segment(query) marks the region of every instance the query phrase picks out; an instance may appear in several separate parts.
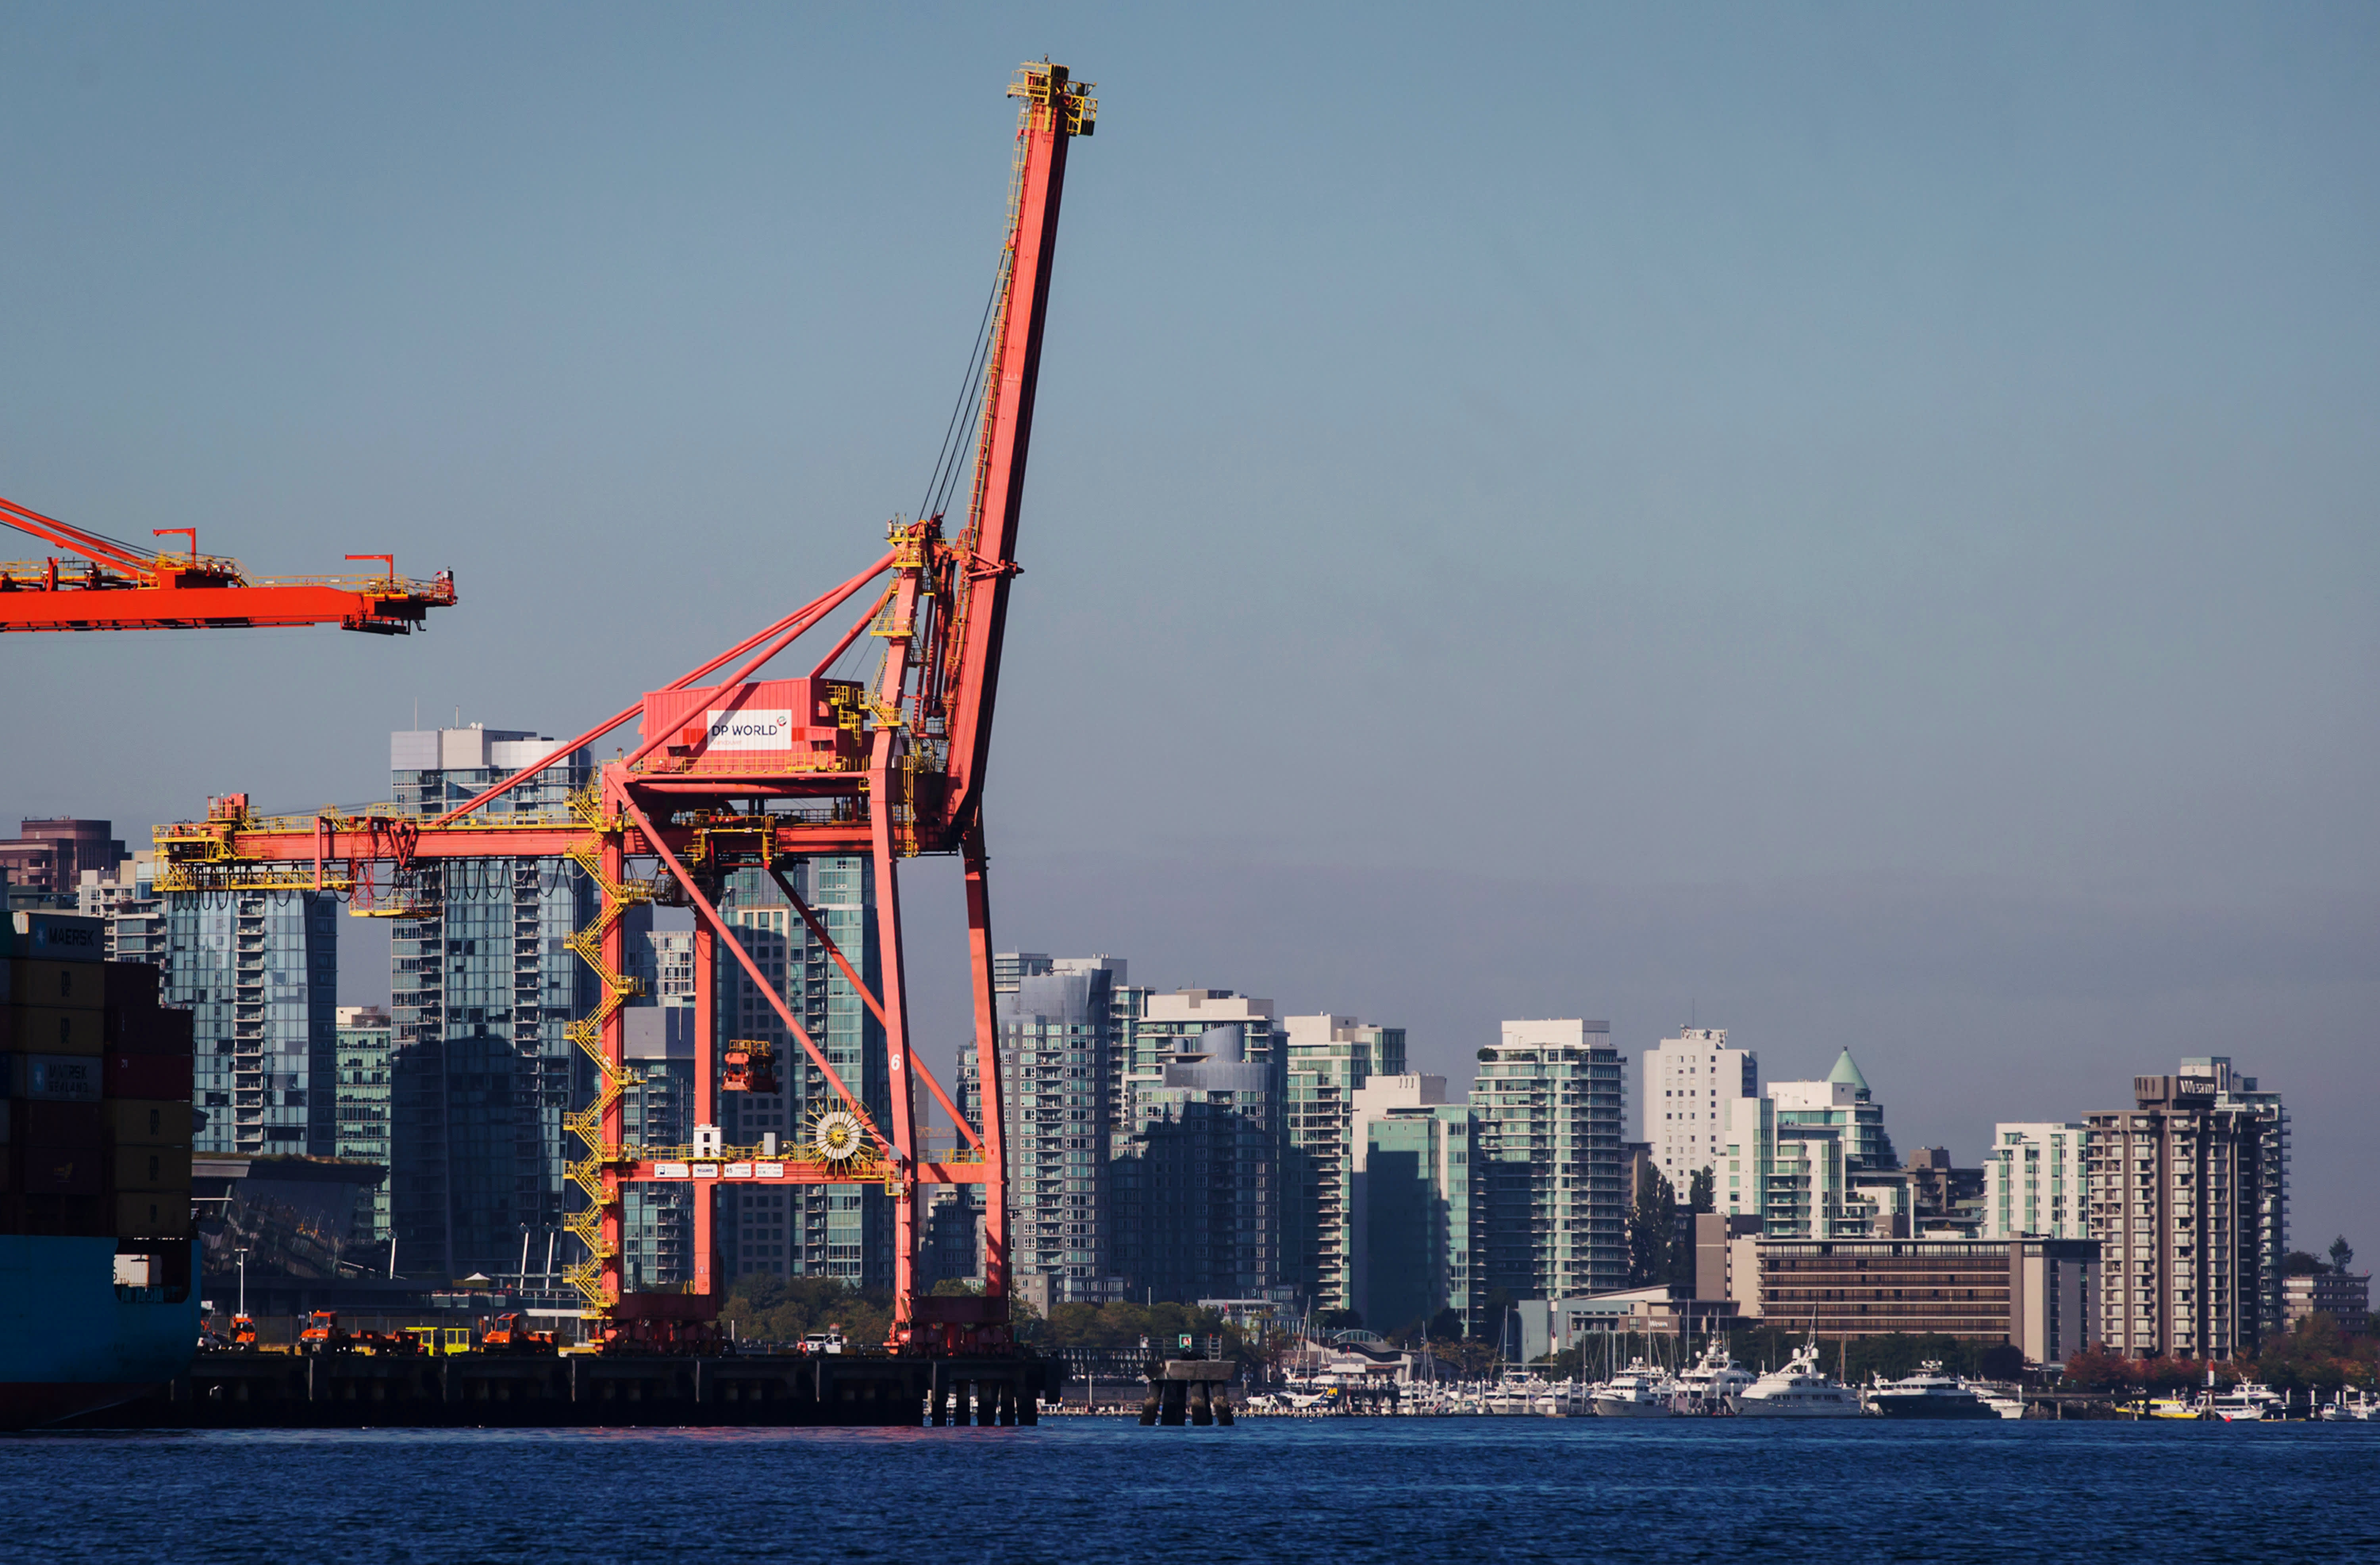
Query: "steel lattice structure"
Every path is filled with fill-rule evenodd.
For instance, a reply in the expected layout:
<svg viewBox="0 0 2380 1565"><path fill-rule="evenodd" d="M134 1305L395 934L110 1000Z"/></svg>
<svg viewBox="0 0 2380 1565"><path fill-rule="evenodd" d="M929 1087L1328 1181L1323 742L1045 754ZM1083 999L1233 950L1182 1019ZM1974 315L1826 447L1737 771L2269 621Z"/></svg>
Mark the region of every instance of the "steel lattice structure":
<svg viewBox="0 0 2380 1565"><path fill-rule="evenodd" d="M571 1277L613 1341L651 1344L703 1340L719 1304L712 1237L716 1187L754 1183L879 1183L894 1198L895 1310L890 1347L900 1353L981 1353L1008 1347L1007 1203L981 805L1068 144L1095 128L1096 102L1062 65L1022 66L1009 88L1020 106L1006 242L987 321L970 491L963 528L947 537L941 513L890 528L887 551L863 571L557 748L552 756L431 820L384 808L274 819L251 813L245 795L212 800L206 819L158 827L162 890L308 889L348 891L360 910L405 915L413 867L439 858L561 856L580 865L601 894L598 915L570 943L595 973L601 999L567 1030L599 1071L597 1097L565 1122L584 1149L569 1171L587 1199L570 1223L588 1252ZM695 920L696 1122L716 1124L721 1052L712 982L722 953L748 974L840 1103L811 1144L774 1156L761 1146L644 1147L625 1144L622 1091L635 1080L625 1062L624 1006L638 989L625 969L624 911L658 895L690 905ZM719 912L716 896L724 875L747 868L768 872L883 1028L891 1091L883 1123L868 1112ZM959 855L964 864L981 1119L972 1124L911 1050L899 889L900 861L923 854ZM621 1191L630 1183L684 1181L695 1185L695 1280L685 1294L623 1292ZM966 1183L985 1188L985 1292L978 1298L919 1298L915 1286L921 1189ZM784 861L824 855L866 857L875 880L880 981L872 992L781 870ZM571 799L568 818L481 813L489 803L559 759L641 717L639 741ZM759 679L762 668L855 601L867 605L804 678ZM920 1091L942 1107L965 1145L940 1158L917 1142ZM827 678L827 670L865 634L884 643L877 675L866 684Z"/></svg>
<svg viewBox="0 0 2380 1565"><path fill-rule="evenodd" d="M148 553L136 547L0 499L0 525L30 534L67 552L38 562L0 563L0 631L89 631L289 626L327 624L374 634L405 635L425 623L428 609L453 605L457 600L451 572L424 582L397 576L390 554L347 555L346 559L384 564L383 574L250 579L236 559L198 553L195 528L153 528L154 537L188 537L187 554Z"/></svg>

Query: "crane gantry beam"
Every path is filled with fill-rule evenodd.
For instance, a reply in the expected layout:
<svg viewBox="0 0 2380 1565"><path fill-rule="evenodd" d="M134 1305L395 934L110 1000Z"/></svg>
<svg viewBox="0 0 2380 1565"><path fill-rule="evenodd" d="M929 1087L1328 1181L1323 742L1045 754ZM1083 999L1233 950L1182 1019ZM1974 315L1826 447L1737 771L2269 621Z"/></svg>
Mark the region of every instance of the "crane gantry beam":
<svg viewBox="0 0 2380 1565"><path fill-rule="evenodd" d="M893 1352L996 1353L1011 1348L1002 1075L993 1001L983 787L1069 140L1094 130L1097 106L1087 86L1048 61L1020 67L1009 89L1021 105L1001 271L987 324L967 517L952 538L940 513L890 525L888 552L830 592L773 622L462 805L429 819L394 806L271 819L250 811L244 794L212 800L206 819L157 828L164 892L317 889L347 893L372 910L418 915L402 884L418 863L469 857L568 857L596 883L600 910L570 944L594 970L601 1002L567 1030L600 1072L597 1098L565 1121L587 1148L568 1172L587 1198L569 1224L589 1253L571 1276L613 1341L650 1343L700 1326L719 1305L712 1259L713 1195L721 1184L880 1183L895 1207ZM625 912L657 898L692 908L695 921L695 1145L656 1148L625 1142L623 1092L636 1080L625 1057ZM853 1093L717 905L723 877L743 868L771 872L883 1029L888 1092L880 1113ZM918 854L958 855L964 861L978 1091L972 1125L911 1049L898 869ZM713 986L726 962L740 967L817 1069L834 1106L808 1146L729 1146L714 1127L721 1076ZM680 1294L625 1293L620 1266L623 1187L638 1182L687 1183L696 1188L693 1291ZM984 1295L962 1299L919 1297L915 1287L920 1190L938 1184L984 1188ZM880 978L873 992L778 871L786 861L826 855L866 858L874 880ZM492 808L547 766L640 718L638 737L556 813ZM866 608L804 678L760 678L765 665L872 588ZM918 1091L948 1111L966 1145L937 1157L917 1142ZM864 634L884 643L876 674L865 683L829 678L829 668Z"/></svg>
<svg viewBox="0 0 2380 1565"><path fill-rule="evenodd" d="M57 546L63 554L31 562L0 563L0 631L100 631L291 626L326 624L367 633L402 636L425 624L428 609L452 605L456 600L452 573L442 572L427 582L397 576L393 555L348 555L347 560L382 563L386 568L378 574L249 579L237 560L198 553L195 528L154 528L155 537L188 537L186 553L152 553L0 498L0 524Z"/></svg>

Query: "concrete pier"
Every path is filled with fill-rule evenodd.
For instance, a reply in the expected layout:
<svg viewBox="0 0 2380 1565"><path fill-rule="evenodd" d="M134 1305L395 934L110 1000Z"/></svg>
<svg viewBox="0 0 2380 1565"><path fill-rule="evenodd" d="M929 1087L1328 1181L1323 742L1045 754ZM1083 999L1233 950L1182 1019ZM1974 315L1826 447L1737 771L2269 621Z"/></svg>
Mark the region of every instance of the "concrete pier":
<svg viewBox="0 0 2380 1565"><path fill-rule="evenodd" d="M1229 1389L1238 1373L1236 1365L1225 1362L1200 1360L1169 1360L1160 1366L1153 1365L1139 1421L1144 1425L1230 1425L1234 1422Z"/></svg>
<svg viewBox="0 0 2380 1565"><path fill-rule="evenodd" d="M914 1359L843 1355L726 1357L466 1354L436 1356L217 1353L201 1355L189 1375L153 1396L77 1421L80 1427L211 1427L800 1425L913 1426L928 1420L991 1425L1035 1425L1040 1401L1058 1398L1065 1372L1061 1362L1040 1359Z"/></svg>

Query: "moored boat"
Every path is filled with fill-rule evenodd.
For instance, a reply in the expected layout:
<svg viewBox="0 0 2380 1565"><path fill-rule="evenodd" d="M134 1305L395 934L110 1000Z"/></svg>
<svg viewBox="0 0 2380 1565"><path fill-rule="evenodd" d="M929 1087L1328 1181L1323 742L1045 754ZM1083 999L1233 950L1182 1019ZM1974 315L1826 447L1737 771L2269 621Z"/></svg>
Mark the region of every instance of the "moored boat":
<svg viewBox="0 0 2380 1565"><path fill-rule="evenodd" d="M1997 1419L2000 1414L1961 1378L1946 1374L1940 1361L1925 1361L1915 1374L1892 1381L1879 1381L1868 1390L1867 1404L1881 1416L1914 1419Z"/></svg>
<svg viewBox="0 0 2380 1565"><path fill-rule="evenodd" d="M1677 1413L1682 1392L1675 1381L1638 1358L1596 1390L1591 1405L1597 1416L1628 1417L1670 1416Z"/></svg>
<svg viewBox="0 0 2380 1565"><path fill-rule="evenodd" d="M1786 1366L1760 1377L1736 1399L1737 1414L1748 1417L1839 1418L1861 1416L1863 1411L1856 1391L1827 1376L1818 1366L1819 1351L1814 1341L1795 1351Z"/></svg>
<svg viewBox="0 0 2380 1565"><path fill-rule="evenodd" d="M1682 1411L1708 1414L1732 1414L1741 1395L1758 1378L1733 1360L1723 1341L1714 1338L1695 1364L1678 1377L1683 1395Z"/></svg>

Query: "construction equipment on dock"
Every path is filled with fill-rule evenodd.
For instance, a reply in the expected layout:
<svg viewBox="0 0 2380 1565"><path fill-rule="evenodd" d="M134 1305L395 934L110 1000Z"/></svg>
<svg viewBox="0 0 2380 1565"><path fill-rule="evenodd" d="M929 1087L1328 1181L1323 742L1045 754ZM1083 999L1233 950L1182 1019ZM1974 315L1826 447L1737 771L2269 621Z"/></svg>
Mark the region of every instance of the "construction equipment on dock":
<svg viewBox="0 0 2380 1565"><path fill-rule="evenodd" d="M807 1355L812 1401L832 1404L964 1385L999 1420L1031 1422L1028 1398L1058 1371L1019 1355L1010 1327L1005 1168L983 811L991 731L1068 145L1095 127L1097 103L1062 65L1024 65L1008 90L1021 103L1001 266L970 382L980 416L947 447L917 517L890 523L881 555L845 580L433 819L391 807L273 819L250 811L245 794L212 799L206 818L157 829L161 891L326 890L351 893L359 908L405 899L412 869L434 859L566 858L598 889L598 912L567 943L593 970L601 999L567 1033L594 1066L594 1098L564 1122L583 1148L566 1171L584 1200L567 1222L586 1254L568 1273L598 1339L620 1355L672 1354L731 1383L742 1370L706 1369L722 1291L713 1262L716 1192L759 1184L880 1185L893 1203L893 1316L881 1354ZM778 1062L718 1035L714 981L722 956L747 975L815 1071L828 1106L805 1145L723 1146L715 1129L687 1147L627 1144L622 1094L632 1084L623 1011L639 986L627 973L625 914L660 898L693 910L695 1124L716 1126L718 1094L773 1080ZM767 873L820 941L884 1033L887 1107L872 1111L846 1082L717 906L724 877L741 869ZM979 1100L973 1123L912 1049L899 879L901 861L920 855L957 855L964 868ZM627 1292L622 1284L623 1190L639 1182L692 1185L692 1284L684 1292ZM983 1186L984 1291L976 1296L927 1297L916 1288L921 1192L955 1183ZM881 978L870 988L784 874L788 861L817 856L861 857L872 878ZM554 762L638 721L641 731L562 811L488 807ZM850 604L860 611L805 674L764 679L766 666ZM929 1096L950 1117L964 1145L940 1155L921 1144L918 1110ZM875 674L865 683L830 678L828 670L865 635L882 643ZM963 518L946 528L961 473L970 474ZM983 1365L946 1380L945 1364Z"/></svg>

